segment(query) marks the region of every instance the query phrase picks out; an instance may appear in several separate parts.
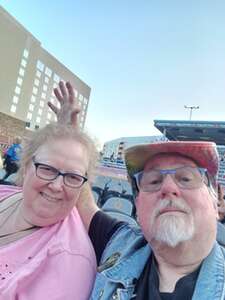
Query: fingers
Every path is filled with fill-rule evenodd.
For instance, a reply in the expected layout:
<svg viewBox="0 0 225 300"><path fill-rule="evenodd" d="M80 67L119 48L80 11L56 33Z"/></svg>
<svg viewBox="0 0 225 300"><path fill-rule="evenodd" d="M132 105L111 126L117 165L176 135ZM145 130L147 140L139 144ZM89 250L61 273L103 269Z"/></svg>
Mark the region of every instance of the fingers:
<svg viewBox="0 0 225 300"><path fill-rule="evenodd" d="M72 104L75 99L74 89L73 88L70 82L66 82L66 86L68 91L69 97L70 104L71 102Z"/></svg>
<svg viewBox="0 0 225 300"><path fill-rule="evenodd" d="M70 82L66 82L66 84L62 81L60 81L59 84L58 88L54 88L54 93L56 97L59 101L61 103L67 99L68 99L70 103L73 103L75 99L74 89L73 88Z"/></svg>
<svg viewBox="0 0 225 300"><path fill-rule="evenodd" d="M49 103L47 103L51 110L57 115L59 110L54 104L49 101L47 102Z"/></svg>
<svg viewBox="0 0 225 300"><path fill-rule="evenodd" d="M59 88L54 88L54 93L59 102L62 103L63 102L63 98L58 89Z"/></svg>
<svg viewBox="0 0 225 300"><path fill-rule="evenodd" d="M67 96L67 91L65 85L63 81L60 81L59 84L59 86L62 96L65 97Z"/></svg>
<svg viewBox="0 0 225 300"><path fill-rule="evenodd" d="M60 81L58 87L59 88L54 88L54 93L56 97L59 101L61 104L66 97L67 97L67 93L65 85L63 81Z"/></svg>

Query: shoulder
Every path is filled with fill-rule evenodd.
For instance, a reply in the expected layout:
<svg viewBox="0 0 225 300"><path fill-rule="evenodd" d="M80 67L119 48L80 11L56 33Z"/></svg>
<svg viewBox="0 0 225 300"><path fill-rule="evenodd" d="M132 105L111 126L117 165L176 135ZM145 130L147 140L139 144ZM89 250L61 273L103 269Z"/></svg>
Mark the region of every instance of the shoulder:
<svg viewBox="0 0 225 300"><path fill-rule="evenodd" d="M9 197L14 194L21 192L22 192L22 191L21 187L14 186L8 185L0 185L0 201L5 199Z"/></svg>
<svg viewBox="0 0 225 300"><path fill-rule="evenodd" d="M64 249L72 254L82 255L89 256L93 256L94 252L93 247L83 223L76 208L73 208L73 209L67 217L61 222L57 235L57 240L61 242L60 243L63 249Z"/></svg>
<svg viewBox="0 0 225 300"><path fill-rule="evenodd" d="M123 253L123 256L128 256L132 254L133 252L146 246L147 242L144 237L139 226L133 225L126 223L124 223L115 231L108 243L106 247L102 257L104 261L105 257L110 255L116 252L121 253Z"/></svg>

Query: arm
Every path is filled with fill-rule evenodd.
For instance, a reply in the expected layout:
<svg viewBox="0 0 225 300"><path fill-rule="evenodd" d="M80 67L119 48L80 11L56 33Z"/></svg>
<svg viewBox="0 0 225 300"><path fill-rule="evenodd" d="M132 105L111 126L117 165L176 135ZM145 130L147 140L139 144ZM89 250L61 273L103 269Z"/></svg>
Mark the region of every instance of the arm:
<svg viewBox="0 0 225 300"><path fill-rule="evenodd" d="M83 222L87 231L89 230L90 222L91 224L92 219L96 212L100 210L95 201L90 185L87 182L83 187L80 194L79 198L76 204L76 206Z"/></svg>
<svg viewBox="0 0 225 300"><path fill-rule="evenodd" d="M58 109L56 106L49 102L48 103L49 106L57 116L58 123L65 125L69 124L75 127L79 126L78 125L78 116L80 109L78 106L77 100L74 94L74 91L72 86L68 81L65 85L63 82L59 82L59 87L54 89L55 95L59 102L61 107ZM79 198L76 204L78 210L84 224L87 230L88 230L92 219L95 214L99 209L95 202L90 186L87 182L82 188Z"/></svg>

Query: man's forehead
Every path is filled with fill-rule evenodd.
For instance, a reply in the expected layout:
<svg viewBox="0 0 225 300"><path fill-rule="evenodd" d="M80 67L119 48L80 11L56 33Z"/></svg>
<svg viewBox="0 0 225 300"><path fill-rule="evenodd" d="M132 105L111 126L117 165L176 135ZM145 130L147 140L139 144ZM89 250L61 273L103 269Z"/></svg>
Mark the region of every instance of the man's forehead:
<svg viewBox="0 0 225 300"><path fill-rule="evenodd" d="M160 153L150 158L152 159L148 160L144 167L144 169L161 168L167 167L174 166L186 165L196 167L197 165L195 161L190 158L185 156L178 153Z"/></svg>

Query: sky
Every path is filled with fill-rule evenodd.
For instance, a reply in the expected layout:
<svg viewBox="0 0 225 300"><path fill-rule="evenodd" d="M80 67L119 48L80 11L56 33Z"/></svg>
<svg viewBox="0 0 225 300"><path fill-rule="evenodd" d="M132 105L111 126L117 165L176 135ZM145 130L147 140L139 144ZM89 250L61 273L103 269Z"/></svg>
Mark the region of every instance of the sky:
<svg viewBox="0 0 225 300"><path fill-rule="evenodd" d="M91 87L91 93L86 122L86 126L91 135L96 137L101 145L113 139L130 136L144 136L161 134L154 126L153 120L188 120L191 112L183 106L199 106L199 109L193 110L192 120L225 121L225 0L191 0L187 1L171 0L138 0L78 1L74 0L60 1L0 0L0 4L40 41L42 46Z"/></svg>

